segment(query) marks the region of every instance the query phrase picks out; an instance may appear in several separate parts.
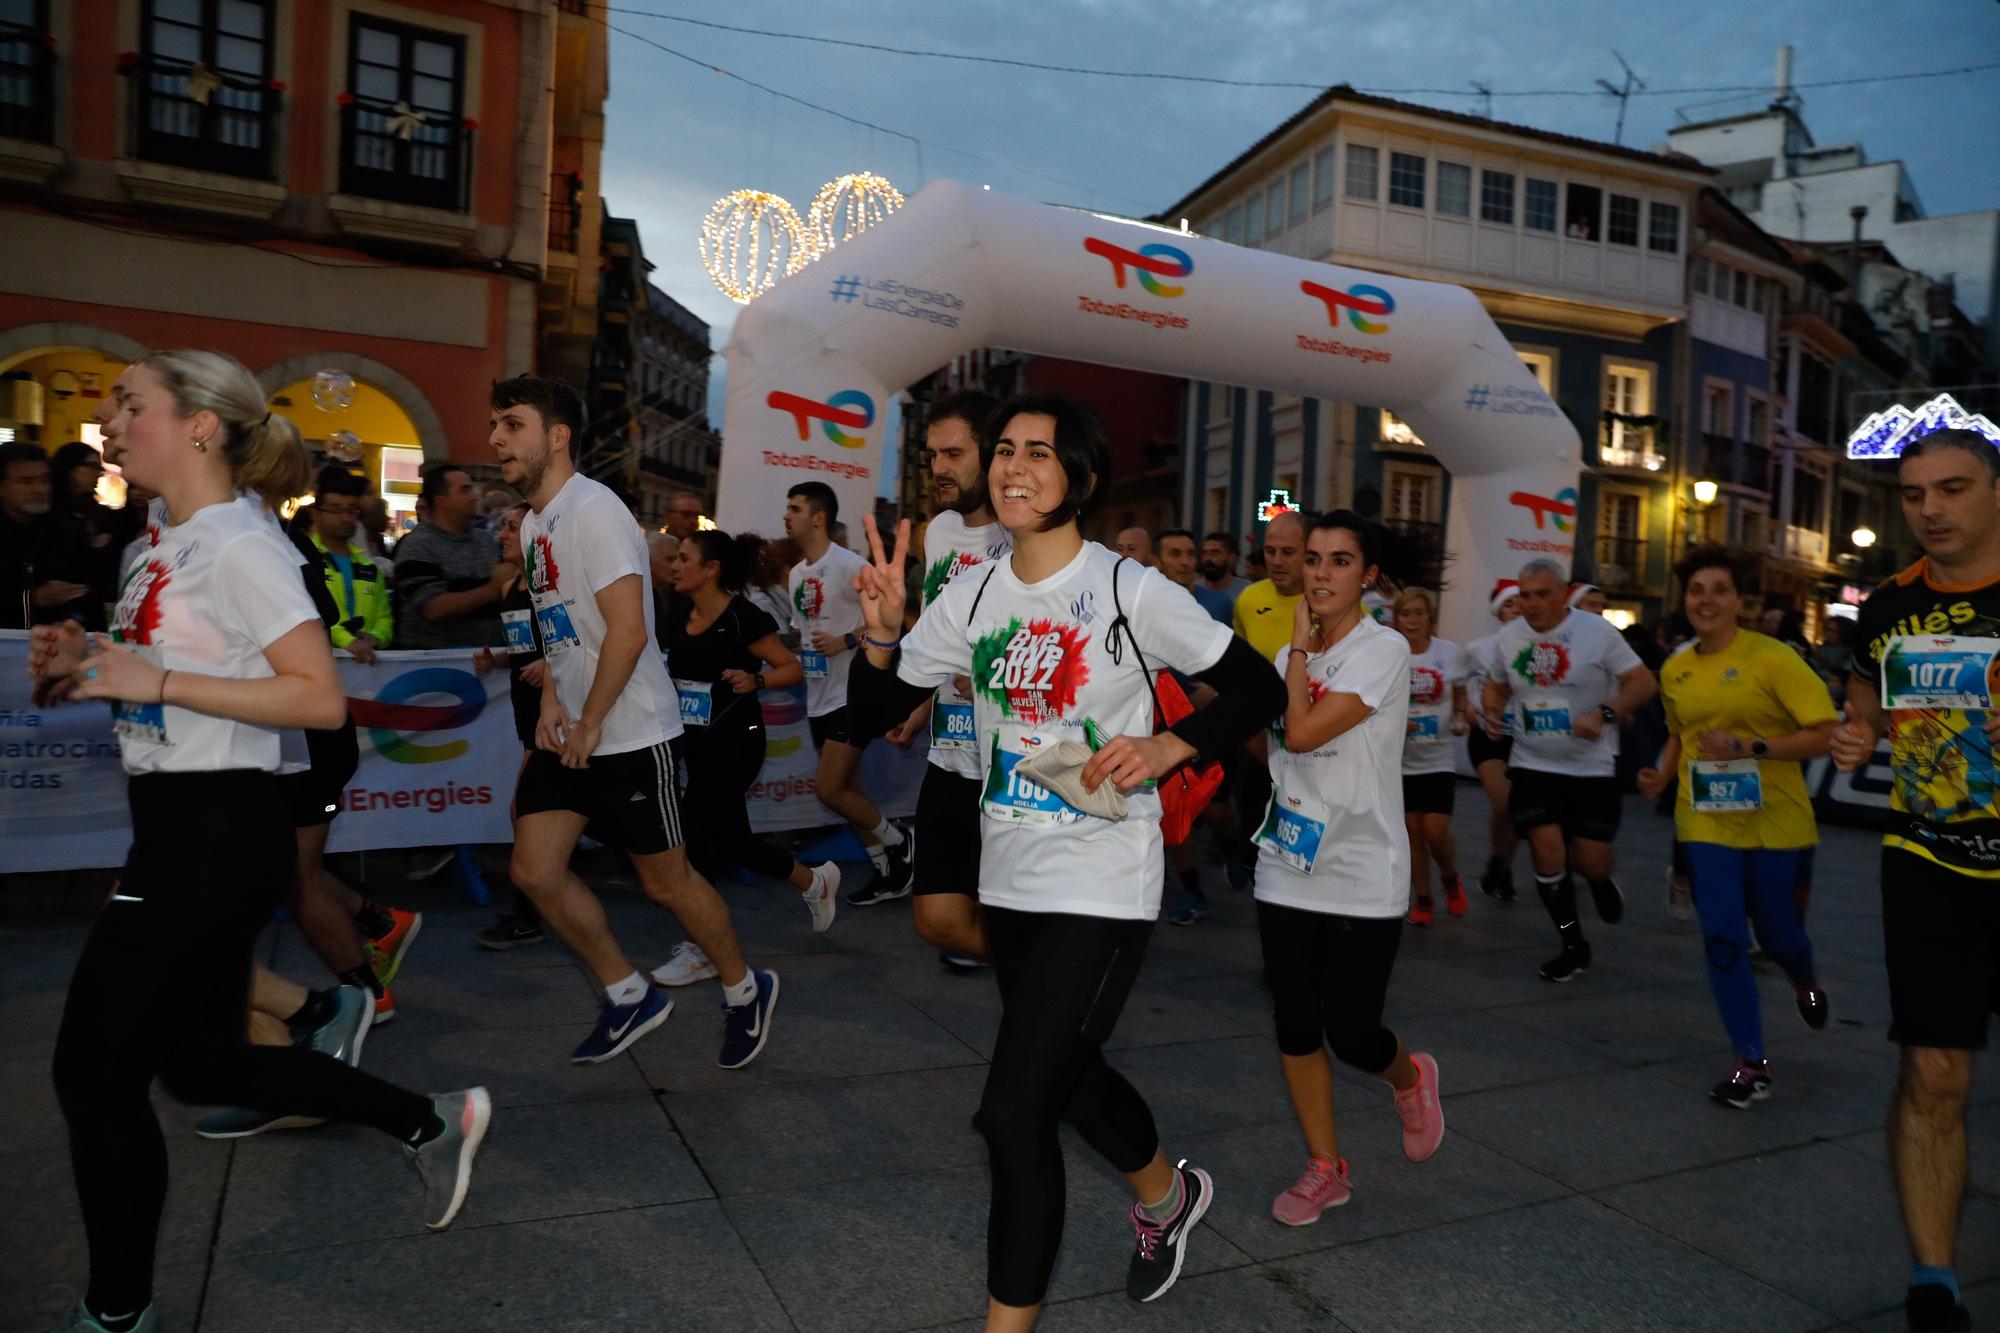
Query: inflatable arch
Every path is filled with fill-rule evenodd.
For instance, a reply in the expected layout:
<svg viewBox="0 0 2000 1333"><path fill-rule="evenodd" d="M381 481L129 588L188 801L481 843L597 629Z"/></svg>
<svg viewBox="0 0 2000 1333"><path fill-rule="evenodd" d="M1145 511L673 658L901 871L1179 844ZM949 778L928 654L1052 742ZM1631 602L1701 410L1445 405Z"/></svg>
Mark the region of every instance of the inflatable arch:
<svg viewBox="0 0 2000 1333"><path fill-rule="evenodd" d="M1512 575L1535 554L1570 564L1581 446L1577 434L1470 292L1460 287L1363 272L1200 238L1144 223L1040 204L947 181L927 186L895 215L775 286L742 311L725 351L729 381L717 519L724 528L775 532L789 486L813 478L832 484L858 544L860 514L872 511L884 453L883 410L890 396L967 351L989 346L1389 408L1409 423L1454 477L1446 542L1455 557L1441 632L1461 642L1491 631L1484 598L1494 578Z"/></svg>

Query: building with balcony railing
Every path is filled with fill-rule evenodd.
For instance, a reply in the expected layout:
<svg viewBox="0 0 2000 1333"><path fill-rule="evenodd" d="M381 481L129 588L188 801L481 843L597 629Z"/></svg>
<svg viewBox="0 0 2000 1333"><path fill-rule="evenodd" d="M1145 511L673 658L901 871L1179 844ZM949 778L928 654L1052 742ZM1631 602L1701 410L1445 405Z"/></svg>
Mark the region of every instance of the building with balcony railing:
<svg viewBox="0 0 2000 1333"><path fill-rule="evenodd" d="M0 6L0 275L0 375L50 385L39 420L0 422L49 446L89 437L88 412L127 359L146 346L211 346L242 359L315 445L344 429L359 437L370 474L398 508L408 505L408 476L426 459L489 465L482 394L488 381L534 367L536 293L545 269L557 13L551 5L435 0L25 0ZM321 369L345 371L357 382L351 407L329 412L314 403L309 381Z"/></svg>

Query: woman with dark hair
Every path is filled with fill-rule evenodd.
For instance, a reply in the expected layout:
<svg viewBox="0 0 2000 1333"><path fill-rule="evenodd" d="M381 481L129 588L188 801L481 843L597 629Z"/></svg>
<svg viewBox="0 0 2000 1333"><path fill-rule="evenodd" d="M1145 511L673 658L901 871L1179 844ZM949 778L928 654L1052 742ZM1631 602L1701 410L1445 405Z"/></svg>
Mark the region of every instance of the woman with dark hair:
<svg viewBox="0 0 2000 1333"><path fill-rule="evenodd" d="M1710 1094L1715 1101L1740 1110L1768 1097L1771 1085L1745 918L1746 901L1760 944L1791 978L1800 1015L1815 1030L1827 1025L1830 1009L1794 899L1802 862L1817 842L1817 830L1800 763L1826 753L1838 718L1824 684L1806 661L1780 641L1738 626L1744 560L1734 552L1713 546L1694 549L1675 566L1696 638L1666 660L1661 689L1671 732L1656 766L1638 773L1640 794L1655 800L1673 776L1680 778L1675 827L1691 870L1694 905L1700 916L1709 984L1735 1052L1735 1068Z"/></svg>
<svg viewBox="0 0 2000 1333"><path fill-rule="evenodd" d="M101 455L88 444L74 442L58 447L50 463L52 490L50 511L35 540L30 560L35 598L34 620L41 624L73 619L89 630L105 630L107 605L116 598L119 557L126 542L115 516L95 499L95 489L103 470Z"/></svg>
<svg viewBox="0 0 2000 1333"><path fill-rule="evenodd" d="M1067 1119L1132 1185L1137 1243L1126 1290L1135 1301L1160 1297L1179 1275L1189 1235L1213 1200L1210 1177L1166 1156L1145 1100L1102 1056L1135 979L1160 905L1164 861L1157 782L1186 761L1211 759L1243 743L1282 707L1282 688L1267 661L1213 620L1181 586L1084 538L1078 525L1106 495L1110 480L1103 430L1089 411L1065 398L1028 394L1001 405L980 435L992 506L1013 541L1011 554L949 584L904 634L909 522L900 523L892 551L865 518L872 560L859 575L866 652L851 676L856 741L882 735L951 678L969 676L982 780L979 903L1003 1011L977 1121L989 1143L993 1184L988 1240L988 1330L1029 1328L1044 1297L1063 1229L1065 1189L1059 1122ZM1196 676L1216 690L1217 699L1156 734L1151 675L1168 668Z"/></svg>
<svg viewBox="0 0 2000 1333"><path fill-rule="evenodd" d="M1444 1134L1436 1061L1428 1053L1411 1053L1381 1019L1411 885L1409 865L1414 840L1406 833L1402 771L1410 697L1411 643L1367 614L1364 596L1383 576L1377 526L1343 509L1317 518L1307 532L1303 595L1295 614L1291 641L1277 659L1288 692L1285 711L1268 735L1274 793L1261 831L1255 893L1267 984L1271 990L1284 1078L1309 1149L1307 1169L1271 1206L1274 1219L1291 1226L1308 1225L1352 1195L1347 1166L1339 1152L1333 1110L1333 1070L1326 1053L1388 1082L1402 1126L1405 1157L1420 1162L1434 1154Z"/></svg>
<svg viewBox="0 0 2000 1333"><path fill-rule="evenodd" d="M717 530L701 530L682 541L671 562L672 592L661 629L685 727L690 864L714 885L721 865L733 864L790 884L801 892L817 933L829 929L837 908L840 870L832 861L810 868L752 834L745 794L758 775L766 750L759 689L792 686L803 679L803 666L779 638L777 622L742 594L763 559L763 541L750 533L736 538ZM684 940L651 976L659 984L677 987L717 977L717 970L704 951L691 940Z"/></svg>

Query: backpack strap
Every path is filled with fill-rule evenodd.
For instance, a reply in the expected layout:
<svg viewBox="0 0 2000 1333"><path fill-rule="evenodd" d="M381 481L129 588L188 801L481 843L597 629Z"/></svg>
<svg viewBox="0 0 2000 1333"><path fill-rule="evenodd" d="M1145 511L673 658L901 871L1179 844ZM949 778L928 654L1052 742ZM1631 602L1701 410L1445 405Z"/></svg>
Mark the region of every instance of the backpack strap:
<svg viewBox="0 0 2000 1333"><path fill-rule="evenodd" d="M1114 566L1111 579L1115 615L1107 635L1107 648L1115 663L1121 660L1120 638L1131 644L1154 706L1154 725L1156 732L1161 725L1163 716L1152 672L1139 645L1129 620L1123 610L1120 596L1118 575L1123 565L1129 562L1129 557L1120 556Z"/></svg>

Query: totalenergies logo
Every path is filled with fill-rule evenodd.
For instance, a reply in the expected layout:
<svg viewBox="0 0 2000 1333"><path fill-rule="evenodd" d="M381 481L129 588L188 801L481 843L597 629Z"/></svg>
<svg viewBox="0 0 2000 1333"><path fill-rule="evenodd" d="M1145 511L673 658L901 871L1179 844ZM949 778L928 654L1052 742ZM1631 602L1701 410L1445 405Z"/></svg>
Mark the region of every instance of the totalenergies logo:
<svg viewBox="0 0 2000 1333"><path fill-rule="evenodd" d="M1135 272L1141 285L1149 294L1164 298L1174 298L1183 294L1185 287L1160 281L1161 278L1179 279L1188 277L1195 269L1191 257L1180 248L1158 243L1145 245L1134 251L1096 237L1086 237L1083 241L1084 249L1107 260L1111 264L1116 287L1125 288L1127 268Z"/></svg>
<svg viewBox="0 0 2000 1333"><path fill-rule="evenodd" d="M845 448L860 448L867 442L864 434L847 434L847 430L865 432L875 421L875 404L869 395L857 390L847 390L833 395L823 402L783 391L772 391L766 400L770 407L793 416L800 442L809 439L811 421L818 420L827 439Z"/></svg>
<svg viewBox="0 0 2000 1333"><path fill-rule="evenodd" d="M382 757L397 763L417 764L438 762L458 757L468 751L471 743L462 737L439 745L418 744L403 733L452 730L469 725L480 715L487 699L479 679L464 670L440 667L422 667L405 672L391 679L373 699L349 698L348 704L357 725L368 728L372 744ZM438 695L451 697L451 703L416 703L411 701Z"/></svg>
<svg viewBox="0 0 2000 1333"><path fill-rule="evenodd" d="M1509 497L1510 503L1528 510L1534 517L1536 530L1543 530L1545 517L1552 522L1555 531L1566 534L1572 531L1578 495L1574 487L1566 487L1552 498L1523 491L1513 491Z"/></svg>
<svg viewBox="0 0 2000 1333"><path fill-rule="evenodd" d="M1376 336L1389 330L1387 322L1375 322L1395 312L1396 301L1387 290L1371 284L1356 284L1342 291L1308 280L1300 282L1301 291L1325 303L1330 324L1338 330L1342 311L1355 331Z"/></svg>

